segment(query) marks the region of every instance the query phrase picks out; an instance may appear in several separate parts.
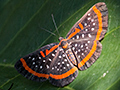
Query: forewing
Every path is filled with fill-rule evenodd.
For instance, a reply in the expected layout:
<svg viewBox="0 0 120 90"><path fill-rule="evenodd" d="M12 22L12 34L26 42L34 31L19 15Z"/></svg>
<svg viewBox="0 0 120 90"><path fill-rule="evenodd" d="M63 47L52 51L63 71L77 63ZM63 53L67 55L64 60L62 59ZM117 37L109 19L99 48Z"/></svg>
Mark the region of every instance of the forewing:
<svg viewBox="0 0 120 90"><path fill-rule="evenodd" d="M17 62L15 65L15 67L19 73L26 77L27 78L34 81L44 81L49 78L50 68L50 66L56 53L55 51L56 51L58 47L58 43L52 43L50 44L45 46L36 51L25 56L18 61Z"/></svg>
<svg viewBox="0 0 120 90"><path fill-rule="evenodd" d="M70 44L73 51L75 55L78 62L78 67L80 70L84 70L91 66L97 59L100 55L102 48L102 46L100 42L98 41L102 39L107 31L108 23L108 13L107 8L105 4L106 3L100 2L102 3L98 3L93 6L78 22L73 26L69 33L68 33L66 38L68 39L69 44Z"/></svg>
<svg viewBox="0 0 120 90"><path fill-rule="evenodd" d="M107 31L108 25L108 11L105 3L101 2L96 4L94 6L88 10L82 18L75 23L75 24L70 30L66 36L66 38L70 39L74 39L77 35L75 34L79 33L79 36L76 38L81 39L83 36L83 39L85 35L89 37L92 35L92 37L94 36L95 38L97 33L100 34L100 38L99 36L98 40L102 39ZM99 29L103 29L101 30L100 30ZM98 32L98 30L100 31Z"/></svg>
<svg viewBox="0 0 120 90"><path fill-rule="evenodd" d="M78 70L77 67L76 67L71 63L63 49L60 47L59 47L57 51L56 55L53 61L53 65L51 65L51 68L49 80L53 85L57 86L62 87L70 83L76 78L78 74Z"/></svg>

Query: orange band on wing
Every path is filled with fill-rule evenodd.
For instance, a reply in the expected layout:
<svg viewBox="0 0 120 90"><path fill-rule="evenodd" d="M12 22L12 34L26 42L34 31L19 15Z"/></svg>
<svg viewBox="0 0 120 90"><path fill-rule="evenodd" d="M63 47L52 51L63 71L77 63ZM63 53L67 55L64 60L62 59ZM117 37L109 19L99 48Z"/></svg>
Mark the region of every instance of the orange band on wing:
<svg viewBox="0 0 120 90"><path fill-rule="evenodd" d="M79 28L80 26L81 30L83 30L83 26L80 22L79 24Z"/></svg>
<svg viewBox="0 0 120 90"><path fill-rule="evenodd" d="M97 46L97 40L99 40L100 35L102 31L102 16L101 18L102 15L100 11L95 7L97 6L93 6L93 11L97 14L99 25L99 27L95 40L94 40L92 48L89 53L78 65L79 68L83 66L90 58L96 50Z"/></svg>
<svg viewBox="0 0 120 90"><path fill-rule="evenodd" d="M53 46L50 50L46 49L46 55L47 55L58 47L58 45L54 45L56 46Z"/></svg>
<svg viewBox="0 0 120 90"><path fill-rule="evenodd" d="M21 58L20 61L22 62L23 66L25 69L26 70L30 73L38 77L43 77L48 79L49 77L49 75L47 74L41 74L34 71L30 68L27 66L27 64L23 58Z"/></svg>
<svg viewBox="0 0 120 90"><path fill-rule="evenodd" d="M75 27L75 32L71 33L67 39L70 39L71 38L79 32L80 32L80 29L76 28Z"/></svg>
<svg viewBox="0 0 120 90"><path fill-rule="evenodd" d="M49 77L49 76L55 79L62 79L67 77L74 73L74 72L78 70L76 67L74 67L67 72L63 74L59 75L55 75L51 74L50 75L48 74L44 74L38 73L34 71L30 68L27 66L27 64L23 58L21 58L20 61L22 62L23 66L25 69L26 70L30 73L38 77L43 77L48 79Z"/></svg>
<svg viewBox="0 0 120 90"><path fill-rule="evenodd" d="M58 45L54 45L56 46L53 46L50 50L46 49L46 55L47 55L58 47ZM45 57L45 53L44 55L43 51L40 51L41 55L44 57Z"/></svg>
<svg viewBox="0 0 120 90"><path fill-rule="evenodd" d="M74 73L74 72L78 70L76 67L73 67L73 68L69 70L69 71L65 73L60 75L56 75L50 74L50 78L51 77L55 79L62 79L67 77Z"/></svg>
<svg viewBox="0 0 120 90"><path fill-rule="evenodd" d="M90 58L92 56L96 49L97 43L95 40L92 48L88 55L81 61L78 65L79 68L83 66Z"/></svg>
<svg viewBox="0 0 120 90"><path fill-rule="evenodd" d="M42 52L44 51L40 51L41 55L44 57L45 57L44 53Z"/></svg>

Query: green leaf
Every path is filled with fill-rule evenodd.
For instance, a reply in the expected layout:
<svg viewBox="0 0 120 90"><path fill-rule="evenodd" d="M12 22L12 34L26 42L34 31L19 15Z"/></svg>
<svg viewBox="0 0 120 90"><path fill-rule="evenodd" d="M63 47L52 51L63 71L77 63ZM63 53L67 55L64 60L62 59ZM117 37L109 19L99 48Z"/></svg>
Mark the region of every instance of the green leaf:
<svg viewBox="0 0 120 90"><path fill-rule="evenodd" d="M28 0L0 0L0 89L7 90L12 84L13 83L11 90L49 90L55 90L59 89L64 90L105 90L119 90L120 88L120 53L120 47L119 49L120 43L120 9L119 11L120 5L120 1L118 0L104 0L108 8L109 16L109 27L107 33L102 41L102 46L103 46L101 55L97 61L91 67L84 71L79 71L78 77L71 83L68 85L62 88L56 87L50 84L49 81L41 82L36 82L26 79L15 70L14 65L17 61L18 60L25 55L32 52L45 45L54 42L58 42L58 37L59 37L52 20L51 14L53 14L59 31L59 34L64 37L65 37L68 32L73 25L77 21L95 4L101 1L99 0ZM56 37L51 34L40 28L44 28L54 33L58 36Z"/></svg>

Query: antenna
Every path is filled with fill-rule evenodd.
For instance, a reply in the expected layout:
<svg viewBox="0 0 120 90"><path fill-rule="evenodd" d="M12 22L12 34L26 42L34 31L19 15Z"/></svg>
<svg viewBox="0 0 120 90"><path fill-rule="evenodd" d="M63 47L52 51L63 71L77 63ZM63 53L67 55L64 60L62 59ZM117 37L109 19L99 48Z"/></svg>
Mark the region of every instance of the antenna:
<svg viewBox="0 0 120 90"><path fill-rule="evenodd" d="M56 29L59 36L60 38L60 35L56 24L55 21L53 14L51 14L52 18L54 24Z"/></svg>
<svg viewBox="0 0 120 90"><path fill-rule="evenodd" d="M55 36L57 35L52 32L44 28L40 27L42 29L50 33Z"/></svg>

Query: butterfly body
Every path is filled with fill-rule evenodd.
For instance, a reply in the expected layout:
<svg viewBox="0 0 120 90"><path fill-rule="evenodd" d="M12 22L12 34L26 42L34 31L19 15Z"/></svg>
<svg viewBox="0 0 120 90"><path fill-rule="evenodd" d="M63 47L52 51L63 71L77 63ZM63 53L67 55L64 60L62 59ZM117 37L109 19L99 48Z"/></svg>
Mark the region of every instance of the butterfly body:
<svg viewBox="0 0 120 90"><path fill-rule="evenodd" d="M70 83L77 77L78 73L78 69L82 71L88 68L97 60L101 53L102 48L102 44L98 41L102 39L107 31L108 23L108 12L105 3L101 2L96 4L91 8L87 12L80 20L78 20L68 33L65 39L63 37L59 37L59 43L53 43L46 45L42 47L38 50L23 57L15 64L15 67L19 73L20 73L27 78L34 81L44 81L48 79L53 85L60 87L62 87Z"/></svg>

